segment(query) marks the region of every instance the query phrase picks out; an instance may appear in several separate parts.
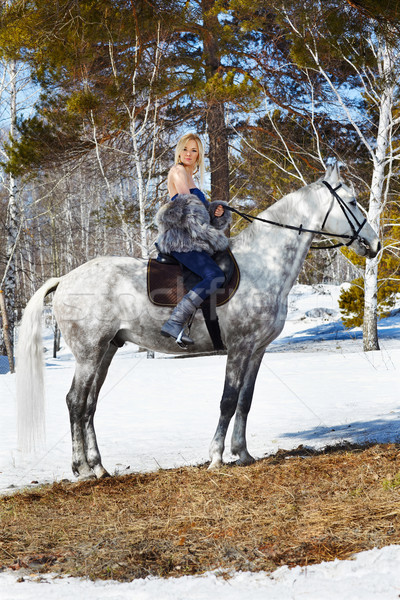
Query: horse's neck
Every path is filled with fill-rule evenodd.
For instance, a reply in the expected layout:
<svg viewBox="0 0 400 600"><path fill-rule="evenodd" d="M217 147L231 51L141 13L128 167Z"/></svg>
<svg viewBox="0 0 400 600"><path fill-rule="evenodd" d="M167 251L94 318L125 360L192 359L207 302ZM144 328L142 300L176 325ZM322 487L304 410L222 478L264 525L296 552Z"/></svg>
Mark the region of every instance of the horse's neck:
<svg viewBox="0 0 400 600"><path fill-rule="evenodd" d="M235 238L233 245L234 253L252 255L254 260L256 254L259 262L264 265L266 278L271 277L271 273L275 279L285 283L285 287L291 288L295 281L300 271L312 241L313 234L295 231L277 226L255 221ZM285 197L268 209L259 214L258 217L279 223L294 226L302 226L307 229L318 229L323 219L319 213L318 207L312 193L301 190Z"/></svg>

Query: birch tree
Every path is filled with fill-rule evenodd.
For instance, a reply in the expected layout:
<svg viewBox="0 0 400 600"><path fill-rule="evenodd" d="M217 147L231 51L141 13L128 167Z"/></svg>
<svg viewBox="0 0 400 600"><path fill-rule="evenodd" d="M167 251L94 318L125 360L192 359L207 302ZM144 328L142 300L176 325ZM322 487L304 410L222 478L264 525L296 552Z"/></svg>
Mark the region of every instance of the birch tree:
<svg viewBox="0 0 400 600"><path fill-rule="evenodd" d="M114 45L112 40L109 41L109 53L112 72L115 84L121 95L120 100L128 118L129 134L131 145L128 155L133 167L133 173L139 212L139 226L140 236L139 240L140 254L143 258L149 257L149 247L148 232L149 220L146 214L154 189L154 183L156 160L163 153L162 146L163 141L159 119L160 113L159 101L156 89L160 74L161 58L165 44L161 39L161 26L160 21L157 26L157 33L153 44L148 44L143 49L138 23L137 27L131 63L131 88L125 91L120 89L120 76L114 54ZM143 62L152 67L143 73ZM143 76L147 81L143 90ZM142 79L141 86L138 85L138 79Z"/></svg>
<svg viewBox="0 0 400 600"><path fill-rule="evenodd" d="M6 263L1 283L1 287L4 292L5 302L8 320L8 332L10 340L10 350L11 356L9 355L10 368L13 373L14 368L13 361L15 310L16 266L16 248L20 230L21 222L17 200L17 189L16 180L14 176L10 174L6 185L8 189L8 201L6 225ZM15 132L17 115L17 70L16 61L11 58L6 67L8 72L9 94L10 118L10 126L9 133L11 138L15 136Z"/></svg>
<svg viewBox="0 0 400 600"><path fill-rule="evenodd" d="M393 142L393 129L396 125L394 110L398 96L398 77L399 73L398 56L398 47L389 44L380 35L374 48L378 68L376 93L371 95L378 112L378 126L375 145L369 151L373 166L369 203L368 219L377 233L382 234L381 221L387 203L389 186L393 171L396 166L395 160L400 158L396 153ZM378 261L380 256L373 259L367 259L364 280L364 315L363 332L364 350L379 350L377 326Z"/></svg>
<svg viewBox="0 0 400 600"><path fill-rule="evenodd" d="M320 26L322 15L314 13L312 19L306 18L299 22L288 9L283 9L284 20L290 29L298 49L301 43L301 52L295 52L296 60L320 76L331 96L331 111L334 107L343 122L350 124L362 145L371 165L371 178L369 184L368 220L380 236L382 232L382 216L387 204L391 180L398 169L397 161L400 156L396 150L395 137L399 122L395 115L395 109L398 104L399 51L397 43L376 32L372 23L368 22L361 33L351 36L349 30L338 36L330 36L328 31ZM366 263L364 282L364 310L363 343L366 351L379 349L377 329L377 306L378 266L381 254L374 259L368 259ZM330 46L347 70L346 77L350 75L353 87L351 91L337 76L337 72L330 70L325 49ZM325 46L324 51L320 51L320 45Z"/></svg>
<svg viewBox="0 0 400 600"><path fill-rule="evenodd" d="M2 172L1 181L8 197L6 218L4 228L5 248L1 278L0 288L4 294L5 304L7 310L8 330L11 352L13 352L14 342L14 333L16 302L17 262L17 247L22 225L22 208L19 201L19 192L17 188L17 177L12 173ZM31 101L30 79L23 64L6 55L1 60L2 81L1 86L1 96L3 111L3 122L5 126L1 131L0 155L5 163L7 160L7 154L5 149L9 141L17 135L16 124L19 111L26 110ZM13 369L13 358L9 355L10 368Z"/></svg>

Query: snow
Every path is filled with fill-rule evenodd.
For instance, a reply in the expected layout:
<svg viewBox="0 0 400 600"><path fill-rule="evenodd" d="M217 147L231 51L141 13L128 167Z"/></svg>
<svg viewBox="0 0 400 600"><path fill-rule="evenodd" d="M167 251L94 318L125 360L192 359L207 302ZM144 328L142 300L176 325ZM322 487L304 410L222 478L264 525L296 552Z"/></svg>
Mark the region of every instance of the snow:
<svg viewBox="0 0 400 600"><path fill-rule="evenodd" d="M40 584L32 580L15 583L15 577L9 574L1 575L0 588L2 600L37 600L39 592L43 600L61 600L76 596L99 600L189 600L207 600L215 598L219 600L242 600L246 598L253 600L299 600L303 598L310 600L332 600L340 598L347 600L367 600L375 598L382 600L398 598L400 587L400 571L398 567L400 559L400 546L391 546L357 554L353 560L324 563L309 567L279 568L272 574L239 572L227 581L213 572L200 577L186 576L179 579L167 579L151 578L124 583L108 582L91 582L68 578L40 577ZM44 585L50 582L54 585Z"/></svg>
<svg viewBox="0 0 400 600"><path fill-rule="evenodd" d="M261 366L248 425L248 443L250 452L257 457L302 445L318 448L341 442L398 442L400 343L400 311L396 310L379 324L380 352L362 352L362 334L360 330L345 331L339 317L337 302L339 287L321 286L295 286L290 296L288 320L280 337L269 347ZM127 345L117 353L102 391L96 415L96 431L105 467L115 474L203 463L208 459L208 446L217 424L226 358L222 356L182 359L157 355L155 360L149 360L132 345ZM126 583L90 581L49 576L23 576L24 581L18 582L21 572L0 572L0 597L4 600L37 598L39 593L43 600L85 595L88 600L206 599L233 600L249 596L252 600L301 598L327 600L334 598L391 600L400 596L400 546L390 546L355 555L353 560L332 562L301 568L282 567L273 573L236 573L227 581L217 573L168 580L153 578ZM57 359L51 358L51 339L47 337L44 344L50 349L46 352L47 447L36 454L24 456L17 450L14 375L1 375L2 420L0 427L0 493L10 493L21 488L72 477L70 469L70 438L65 396L73 376L74 362L68 348L63 348ZM225 459L232 460L227 448Z"/></svg>

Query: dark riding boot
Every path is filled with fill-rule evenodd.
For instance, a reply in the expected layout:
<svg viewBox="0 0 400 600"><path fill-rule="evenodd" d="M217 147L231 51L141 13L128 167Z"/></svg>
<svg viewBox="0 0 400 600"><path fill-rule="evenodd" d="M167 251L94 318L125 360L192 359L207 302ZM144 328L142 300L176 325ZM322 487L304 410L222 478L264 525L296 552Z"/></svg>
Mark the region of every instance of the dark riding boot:
<svg viewBox="0 0 400 600"><path fill-rule="evenodd" d="M169 319L164 324L161 329L161 334L166 337L172 337L176 339L178 343L182 343L184 345L191 345L195 343L188 335L184 334L184 327L196 310L204 300L191 289L182 299L174 309Z"/></svg>

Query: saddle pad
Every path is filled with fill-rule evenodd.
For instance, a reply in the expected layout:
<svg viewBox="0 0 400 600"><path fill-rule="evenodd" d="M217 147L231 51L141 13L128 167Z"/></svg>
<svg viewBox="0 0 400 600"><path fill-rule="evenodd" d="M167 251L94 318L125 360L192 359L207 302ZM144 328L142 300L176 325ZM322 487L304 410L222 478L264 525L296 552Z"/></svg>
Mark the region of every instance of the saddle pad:
<svg viewBox="0 0 400 600"><path fill-rule="evenodd" d="M177 305L183 297L189 290L185 288L182 270L180 265L173 265L160 263L155 259L149 259L147 270L147 289L149 298L152 303L158 306L173 307ZM239 268L230 250L228 250L229 256L233 264L233 273L228 284L218 290L217 297L216 306L222 306L230 300L236 291L239 284L240 278Z"/></svg>

